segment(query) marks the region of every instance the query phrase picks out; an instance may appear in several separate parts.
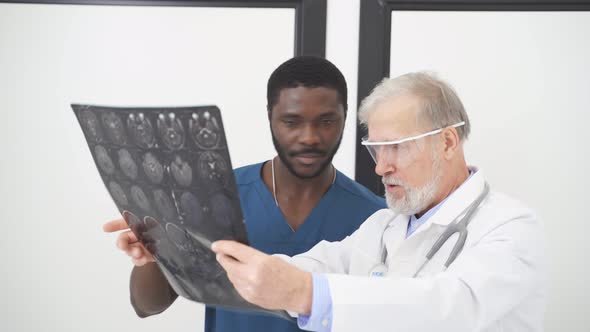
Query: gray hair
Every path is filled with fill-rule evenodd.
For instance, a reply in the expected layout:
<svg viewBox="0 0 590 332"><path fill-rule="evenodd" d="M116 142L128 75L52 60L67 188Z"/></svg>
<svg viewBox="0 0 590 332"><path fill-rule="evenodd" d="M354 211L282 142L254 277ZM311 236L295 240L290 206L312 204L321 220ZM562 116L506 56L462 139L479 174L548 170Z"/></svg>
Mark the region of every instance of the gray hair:
<svg viewBox="0 0 590 332"><path fill-rule="evenodd" d="M448 83L436 77L434 73L420 72L406 74L392 79L388 78L383 79L362 102L359 108L358 114L359 122L366 127L369 116L377 107L380 104L401 95L412 95L418 97L421 101L421 109L419 113L420 118L429 122L434 127L430 129L434 129L443 128L464 121L465 125L456 128L461 141L466 140L470 132L470 122L466 112L462 103L455 91Z"/></svg>

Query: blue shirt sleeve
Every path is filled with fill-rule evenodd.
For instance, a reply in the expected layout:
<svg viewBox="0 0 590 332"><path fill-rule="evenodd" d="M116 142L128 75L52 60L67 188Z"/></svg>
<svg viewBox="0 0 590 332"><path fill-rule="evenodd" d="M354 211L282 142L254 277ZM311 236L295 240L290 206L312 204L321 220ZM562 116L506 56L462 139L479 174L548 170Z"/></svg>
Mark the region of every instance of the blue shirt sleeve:
<svg viewBox="0 0 590 332"><path fill-rule="evenodd" d="M322 274L317 274L312 274L313 289L312 293L313 295L311 313L310 315L298 315L298 324L299 328L310 331L321 332L330 332L332 324L332 302L331 295L327 278Z"/></svg>

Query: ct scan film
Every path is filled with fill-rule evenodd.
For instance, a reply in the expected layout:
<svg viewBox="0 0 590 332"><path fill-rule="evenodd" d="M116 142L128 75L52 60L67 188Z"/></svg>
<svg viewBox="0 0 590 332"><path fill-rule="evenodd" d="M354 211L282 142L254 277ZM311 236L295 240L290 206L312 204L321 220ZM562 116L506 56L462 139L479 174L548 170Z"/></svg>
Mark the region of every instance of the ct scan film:
<svg viewBox="0 0 590 332"><path fill-rule="evenodd" d="M236 292L223 269L217 262L209 246L216 240L229 239L248 244L247 236L219 109L214 106L167 108L122 108L72 104L73 109L81 126L99 173L114 202L131 229L156 259L158 265L175 291L183 297L198 302L222 307L260 311L286 318L287 314L281 311L267 311L247 302Z"/></svg>

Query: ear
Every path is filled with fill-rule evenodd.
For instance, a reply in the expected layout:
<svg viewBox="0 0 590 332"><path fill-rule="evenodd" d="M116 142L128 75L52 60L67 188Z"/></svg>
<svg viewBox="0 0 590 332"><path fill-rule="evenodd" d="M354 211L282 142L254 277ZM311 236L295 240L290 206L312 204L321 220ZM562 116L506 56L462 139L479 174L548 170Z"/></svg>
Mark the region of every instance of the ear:
<svg viewBox="0 0 590 332"><path fill-rule="evenodd" d="M444 148L443 155L446 160L449 160L453 158L459 148L461 143L459 137L457 130L453 126L442 131L441 135L443 139Z"/></svg>
<svg viewBox="0 0 590 332"><path fill-rule="evenodd" d="M272 115L272 110L270 106L271 105L267 105L267 116L270 123Z"/></svg>

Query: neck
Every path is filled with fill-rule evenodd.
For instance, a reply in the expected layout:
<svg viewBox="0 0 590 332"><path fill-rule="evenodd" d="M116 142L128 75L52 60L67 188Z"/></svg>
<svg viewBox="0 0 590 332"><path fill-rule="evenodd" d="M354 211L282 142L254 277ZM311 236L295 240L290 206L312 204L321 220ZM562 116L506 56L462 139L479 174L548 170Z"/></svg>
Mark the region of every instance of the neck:
<svg viewBox="0 0 590 332"><path fill-rule="evenodd" d="M466 181L469 176L469 170L466 164L458 168L457 172L449 172L447 176L443 176L439 185L440 189L438 193L432 203L425 208L422 212L416 214L416 217L420 217L437 205L449 196Z"/></svg>
<svg viewBox="0 0 590 332"><path fill-rule="evenodd" d="M328 165L321 173L314 177L310 178L301 178L292 173L286 166L279 157L274 157L275 179L278 184L279 183L282 192L292 192L300 194L310 191L317 191L323 188L329 188L334 181L335 169L332 164Z"/></svg>
<svg viewBox="0 0 590 332"><path fill-rule="evenodd" d="M312 178L300 178L293 174L282 162L277 156L270 162L265 163L262 170L262 178L271 193L275 192L279 196L283 198L289 197L296 200L307 199L312 199L323 196L328 190L335 180L336 170L331 164L318 175ZM273 188L273 161L274 163L274 191Z"/></svg>

